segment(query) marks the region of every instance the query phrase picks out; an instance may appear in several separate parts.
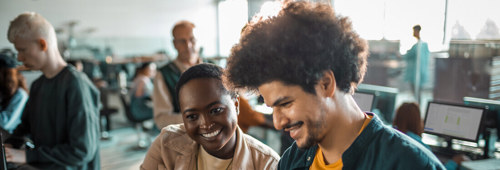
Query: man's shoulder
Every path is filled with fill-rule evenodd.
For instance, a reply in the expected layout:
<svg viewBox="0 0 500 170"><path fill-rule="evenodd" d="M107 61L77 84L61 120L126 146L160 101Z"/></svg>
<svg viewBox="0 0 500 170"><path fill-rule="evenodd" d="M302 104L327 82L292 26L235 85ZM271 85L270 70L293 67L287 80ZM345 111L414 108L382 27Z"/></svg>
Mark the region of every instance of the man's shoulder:
<svg viewBox="0 0 500 170"><path fill-rule="evenodd" d="M67 71L64 78L64 81L67 81L71 83L71 85L76 86L74 85L83 86L94 86L93 84L86 74L77 70L72 66L68 66Z"/></svg>
<svg viewBox="0 0 500 170"><path fill-rule="evenodd" d="M381 131L376 132L375 136L379 136L373 140L380 145L387 145L388 148L398 148L414 150L415 151L426 150L426 148L416 141L410 137L392 128L385 126L379 130Z"/></svg>
<svg viewBox="0 0 500 170"><path fill-rule="evenodd" d="M38 77L32 84L31 89L35 90L40 86L47 83L51 84L55 83L66 86L72 86L76 83L80 83L80 81L84 75L80 75L77 70L73 69L75 68L71 66L65 66L55 77L51 78L46 78L43 74Z"/></svg>
<svg viewBox="0 0 500 170"><path fill-rule="evenodd" d="M396 167L400 168L409 167L415 167L437 169L442 168L442 165L435 155L423 145L400 132L392 128L384 127L375 133L375 137L365 149L365 155L378 155L374 158L367 158L370 159L380 159L377 161L382 162L381 165L385 165L391 167Z"/></svg>
<svg viewBox="0 0 500 170"><path fill-rule="evenodd" d="M176 72L179 72L180 74L180 69L178 67L175 63L174 61L171 61L159 68L160 72L161 71Z"/></svg>
<svg viewBox="0 0 500 170"><path fill-rule="evenodd" d="M74 81L79 81L87 75L83 75L85 74L78 71L72 66L69 65L64 68L53 78L51 78L55 80L59 83L63 82L74 83ZM42 79L44 78L39 78Z"/></svg>

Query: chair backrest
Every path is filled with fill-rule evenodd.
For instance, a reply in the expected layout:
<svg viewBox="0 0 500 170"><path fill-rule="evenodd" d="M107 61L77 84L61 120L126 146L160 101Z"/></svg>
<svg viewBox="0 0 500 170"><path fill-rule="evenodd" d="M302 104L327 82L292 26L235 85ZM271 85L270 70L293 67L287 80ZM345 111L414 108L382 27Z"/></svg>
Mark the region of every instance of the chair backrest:
<svg viewBox="0 0 500 170"><path fill-rule="evenodd" d="M139 123L144 121L146 120L141 120L136 118L133 114L130 107L130 99L126 89L123 89L121 93L120 94L120 99L124 108L125 114L128 120L134 123Z"/></svg>

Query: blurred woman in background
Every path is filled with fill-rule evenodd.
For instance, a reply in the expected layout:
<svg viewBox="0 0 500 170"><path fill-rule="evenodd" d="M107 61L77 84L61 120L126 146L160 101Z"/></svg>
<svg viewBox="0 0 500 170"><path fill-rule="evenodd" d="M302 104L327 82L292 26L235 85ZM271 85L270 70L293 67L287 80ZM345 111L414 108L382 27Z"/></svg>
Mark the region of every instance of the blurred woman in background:
<svg viewBox="0 0 500 170"><path fill-rule="evenodd" d="M137 68L136 73L134 77L132 88L131 105L130 105L132 113L136 119L144 120L153 118L153 110L152 106L151 97L153 90L153 86L152 79L156 74L156 64L149 62L143 64Z"/></svg>
<svg viewBox="0 0 500 170"><path fill-rule="evenodd" d="M422 138L422 134L424 130L424 122L422 121L419 106L417 103L403 103L397 110L393 123L393 127L398 130L404 133L413 139L417 141L427 148L432 151L432 150L427 144L423 143ZM463 154L455 155L449 160L444 164L447 170L453 170L457 169L460 164L464 161L470 160L470 158Z"/></svg>
<svg viewBox="0 0 500 170"><path fill-rule="evenodd" d="M20 74L16 68L16 62L14 58L6 54L2 53L0 55L0 118L0 125L2 129L10 133L20 124L21 120L21 116L28 98L26 83L24 77Z"/></svg>

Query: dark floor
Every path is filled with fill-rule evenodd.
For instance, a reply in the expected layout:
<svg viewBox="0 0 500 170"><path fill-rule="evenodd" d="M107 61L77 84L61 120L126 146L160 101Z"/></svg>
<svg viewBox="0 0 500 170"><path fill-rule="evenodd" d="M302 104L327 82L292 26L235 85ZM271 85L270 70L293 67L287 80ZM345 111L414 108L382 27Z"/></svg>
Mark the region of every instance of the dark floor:
<svg viewBox="0 0 500 170"><path fill-rule="evenodd" d="M137 147L138 139L134 129L131 127L122 128L113 130L111 134L112 135L111 140L101 141L101 165L103 170L123 170L132 169L137 170L142 162L147 151L146 149L140 149Z"/></svg>
<svg viewBox="0 0 500 170"><path fill-rule="evenodd" d="M117 95L109 95L109 105L116 108L119 108L119 112L111 116L111 131L109 132L110 138L106 140L101 140L100 146L101 158L101 165L103 170L125 170L130 169L137 170L142 162L147 151L147 149L141 149L137 148L139 139L137 132L133 127L131 123L129 123L124 114L122 106ZM150 138L153 140L154 136Z"/></svg>

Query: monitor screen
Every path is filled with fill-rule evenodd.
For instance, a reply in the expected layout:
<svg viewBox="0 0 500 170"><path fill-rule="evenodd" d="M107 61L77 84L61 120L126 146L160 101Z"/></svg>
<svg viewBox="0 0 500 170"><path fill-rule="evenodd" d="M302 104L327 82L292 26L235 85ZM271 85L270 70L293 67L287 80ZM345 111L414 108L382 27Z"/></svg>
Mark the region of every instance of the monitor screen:
<svg viewBox="0 0 500 170"><path fill-rule="evenodd" d="M463 105L453 104L434 102L429 102L429 103L425 117L424 126L424 132L441 136L470 141L476 142L478 138L481 123L484 112L484 109L476 107L467 106Z"/></svg>
<svg viewBox="0 0 500 170"><path fill-rule="evenodd" d="M359 84L356 93L361 92L365 93L374 94L374 99L371 110L373 113L377 114L380 119L386 124L392 124L397 96L398 96L398 91L400 91L396 88L380 86L367 84ZM359 107L363 110L363 108Z"/></svg>
<svg viewBox="0 0 500 170"><path fill-rule="evenodd" d="M497 130L497 136L500 136L500 101L495 100L478 98L472 97L465 97L463 98L465 106L466 105L475 106L480 107L485 109L485 114L483 120L483 127L488 128L496 128ZM496 139L500 141L500 137Z"/></svg>
<svg viewBox="0 0 500 170"><path fill-rule="evenodd" d="M364 111L370 112L372 109L372 107L375 96L374 94L361 92L358 92L354 93L353 97L356 102L361 110Z"/></svg>

